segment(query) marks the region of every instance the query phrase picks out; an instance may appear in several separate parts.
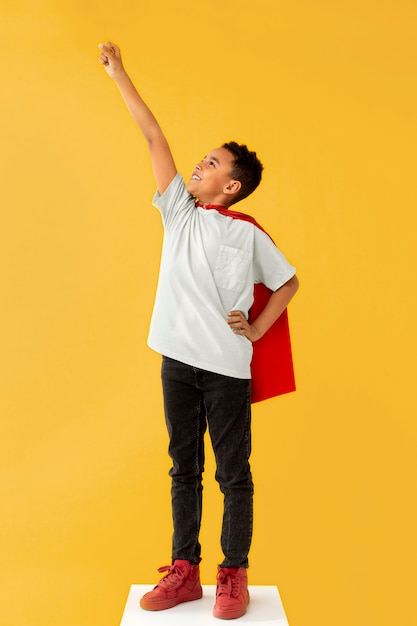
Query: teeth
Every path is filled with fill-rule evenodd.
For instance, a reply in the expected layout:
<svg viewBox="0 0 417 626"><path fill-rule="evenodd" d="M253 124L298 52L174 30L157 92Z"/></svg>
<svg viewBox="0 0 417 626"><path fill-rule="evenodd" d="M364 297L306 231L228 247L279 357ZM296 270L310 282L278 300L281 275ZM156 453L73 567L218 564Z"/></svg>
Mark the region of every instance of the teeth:
<svg viewBox="0 0 417 626"><path fill-rule="evenodd" d="M194 176L193 174L192 179L200 181L201 179L199 176L195 175Z"/></svg>

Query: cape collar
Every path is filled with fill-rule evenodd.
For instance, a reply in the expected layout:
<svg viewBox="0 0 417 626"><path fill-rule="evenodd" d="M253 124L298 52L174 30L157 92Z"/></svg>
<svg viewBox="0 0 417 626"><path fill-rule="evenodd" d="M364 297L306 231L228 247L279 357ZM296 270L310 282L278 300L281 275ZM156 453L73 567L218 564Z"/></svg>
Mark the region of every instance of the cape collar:
<svg viewBox="0 0 417 626"><path fill-rule="evenodd" d="M216 210L222 215L229 217L233 219L237 219L245 221L251 223L261 230L267 234L260 224L251 216L247 214L240 212L231 210L219 205L209 204L204 205L200 202L196 202L196 206L203 208L207 210Z"/></svg>

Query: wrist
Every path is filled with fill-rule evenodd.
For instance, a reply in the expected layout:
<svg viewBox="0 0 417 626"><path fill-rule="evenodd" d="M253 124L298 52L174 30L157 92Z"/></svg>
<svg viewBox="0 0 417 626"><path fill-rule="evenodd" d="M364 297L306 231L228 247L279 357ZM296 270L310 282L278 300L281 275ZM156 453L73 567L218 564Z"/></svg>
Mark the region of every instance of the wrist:
<svg viewBox="0 0 417 626"><path fill-rule="evenodd" d="M252 343L260 339L262 336L261 332L258 329L254 324L251 324L251 331L252 329L251 335L251 339Z"/></svg>
<svg viewBox="0 0 417 626"><path fill-rule="evenodd" d="M111 74L111 76L118 86L120 86L124 83L128 81L130 82L130 79L126 71L122 65L114 70Z"/></svg>

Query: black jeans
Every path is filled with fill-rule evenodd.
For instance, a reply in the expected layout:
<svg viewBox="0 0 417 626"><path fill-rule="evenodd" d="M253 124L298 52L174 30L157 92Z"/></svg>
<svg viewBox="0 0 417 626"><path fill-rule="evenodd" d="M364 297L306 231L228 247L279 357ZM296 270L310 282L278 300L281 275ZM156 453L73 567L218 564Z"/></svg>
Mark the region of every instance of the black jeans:
<svg viewBox="0 0 417 626"><path fill-rule="evenodd" d="M202 476L204 469L204 435L208 424L209 432L216 461L216 479L224 496L224 508L221 539L221 545L224 556L222 567L248 567L248 554L252 537L253 515L253 485L249 461L251 450L251 397L250 380L236 379L199 369L163 356L162 377L166 421L170 439L169 454L173 463L170 473L172 480L172 511L174 528L172 550L172 559L183 559L195 564L199 562L201 549L199 538L202 510Z"/></svg>

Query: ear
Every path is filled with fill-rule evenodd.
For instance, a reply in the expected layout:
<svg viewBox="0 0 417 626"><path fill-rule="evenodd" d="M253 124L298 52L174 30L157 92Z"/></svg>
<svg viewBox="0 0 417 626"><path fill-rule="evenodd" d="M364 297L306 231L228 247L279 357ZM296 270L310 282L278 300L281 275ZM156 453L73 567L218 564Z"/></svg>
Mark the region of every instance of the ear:
<svg viewBox="0 0 417 626"><path fill-rule="evenodd" d="M235 195L241 188L241 182L236 180L230 180L229 182L223 190L226 195Z"/></svg>

